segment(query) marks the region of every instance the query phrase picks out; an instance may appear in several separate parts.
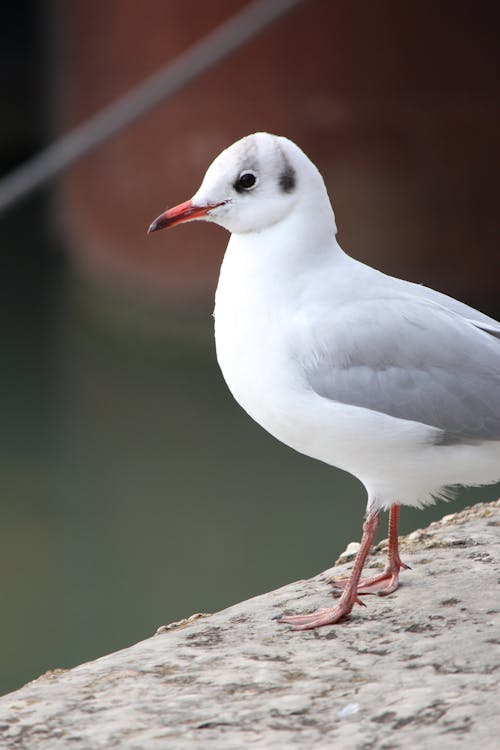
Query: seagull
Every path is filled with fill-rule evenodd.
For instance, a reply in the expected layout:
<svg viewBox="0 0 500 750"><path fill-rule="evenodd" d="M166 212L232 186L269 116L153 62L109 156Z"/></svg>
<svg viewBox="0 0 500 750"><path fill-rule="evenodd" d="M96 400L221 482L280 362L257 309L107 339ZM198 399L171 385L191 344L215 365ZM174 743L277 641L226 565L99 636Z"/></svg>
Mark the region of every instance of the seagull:
<svg viewBox="0 0 500 750"><path fill-rule="evenodd" d="M334 582L335 605L305 614L279 616L278 621L301 631L344 621L363 594L389 595L398 588L400 570L409 567L400 560L398 544L400 505L421 507L441 498L448 500L458 486L480 486L500 481L500 322L448 296L421 285L391 277L348 256L337 243L335 217L321 173L300 148L289 139L261 132L242 138L222 152L209 167L198 191L191 199L165 211L149 226L149 232L195 220L217 223L231 233L220 271L214 310L217 359L232 396L255 421L290 448L353 474L363 483L368 496L361 541L350 578ZM377 531L381 510L389 510L387 565L382 574L362 579L362 571Z"/></svg>

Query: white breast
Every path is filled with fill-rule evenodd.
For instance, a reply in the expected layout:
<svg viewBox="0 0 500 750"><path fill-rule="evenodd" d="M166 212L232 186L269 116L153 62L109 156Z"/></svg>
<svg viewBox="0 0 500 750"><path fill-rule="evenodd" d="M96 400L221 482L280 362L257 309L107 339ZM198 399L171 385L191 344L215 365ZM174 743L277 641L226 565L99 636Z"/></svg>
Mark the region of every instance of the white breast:
<svg viewBox="0 0 500 750"><path fill-rule="evenodd" d="M262 426L280 439L287 442L282 434L281 423L287 420L287 406L299 377L299 371L291 367L287 351L287 317L289 310L272 283L272 279L259 277L258 264L238 253L238 248L229 246L222 264L214 311L217 358L228 387L239 404Z"/></svg>
<svg viewBox="0 0 500 750"><path fill-rule="evenodd" d="M306 381L303 366L304 357L315 356L315 336L310 333L321 328L321 316L318 312L317 298L326 280L325 296L330 300L335 295L334 270L328 257L323 265L318 258L314 271L294 249L293 242L284 247L271 240L267 245L261 234L258 243L232 236L221 269L214 314L217 358L228 387L237 401L250 416L275 437L299 452L350 470L349 443L358 441L358 414L353 414L353 408L327 401L314 393Z"/></svg>

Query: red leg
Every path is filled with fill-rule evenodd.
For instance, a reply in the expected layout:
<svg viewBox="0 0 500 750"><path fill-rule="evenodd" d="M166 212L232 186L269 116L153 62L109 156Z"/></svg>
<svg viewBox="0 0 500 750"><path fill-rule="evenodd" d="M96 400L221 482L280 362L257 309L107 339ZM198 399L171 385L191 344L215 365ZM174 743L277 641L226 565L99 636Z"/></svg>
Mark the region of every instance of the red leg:
<svg viewBox="0 0 500 750"><path fill-rule="evenodd" d="M399 582L399 573L400 569L407 569L410 567L402 562L399 555L398 536L398 530L400 510L400 504L395 504L390 507L389 520L388 545L388 554L386 567L381 574L367 578L361 579L358 583L357 593L361 595L368 594L376 594L380 596L385 596L392 593L398 588ZM348 585L350 579L337 579L333 581L334 591L344 591Z"/></svg>
<svg viewBox="0 0 500 750"><path fill-rule="evenodd" d="M278 623L292 624L294 630L301 630L312 629L324 625L333 624L348 616L355 603L362 604L358 596L358 585L365 561L376 534L379 523L379 511L369 512L363 526L363 533L360 548L357 554L349 582L344 589L336 606L332 608L322 608L310 614L291 616L283 615L278 619Z"/></svg>

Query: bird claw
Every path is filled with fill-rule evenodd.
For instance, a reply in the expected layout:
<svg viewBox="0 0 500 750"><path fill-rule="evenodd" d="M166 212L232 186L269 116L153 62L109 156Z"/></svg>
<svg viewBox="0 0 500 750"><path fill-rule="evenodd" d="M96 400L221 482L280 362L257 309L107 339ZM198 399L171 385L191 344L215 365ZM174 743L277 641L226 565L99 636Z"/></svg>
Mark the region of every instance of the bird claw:
<svg viewBox="0 0 500 750"><path fill-rule="evenodd" d="M281 615L275 618L279 624L291 624L294 630L304 630L334 624L346 618L350 613L355 603L361 606L367 606L356 593L353 595L344 595L344 598L340 600L336 606L332 608L321 608L309 614L301 615Z"/></svg>
<svg viewBox="0 0 500 750"><path fill-rule="evenodd" d="M399 573L400 569L412 569L400 560L399 563L387 568L379 575L368 578L362 579L358 582L357 591L357 595L367 595L374 594L380 596L386 596L397 590L399 586ZM349 583L349 578L343 579L334 579L332 582L333 587L332 592L333 596L337 597L341 595Z"/></svg>
<svg viewBox="0 0 500 750"><path fill-rule="evenodd" d="M278 624L291 624L294 631L312 629L326 625L334 624L347 617L353 606L341 605L340 604L333 608L321 608L309 614L303 615L282 615L278 620Z"/></svg>

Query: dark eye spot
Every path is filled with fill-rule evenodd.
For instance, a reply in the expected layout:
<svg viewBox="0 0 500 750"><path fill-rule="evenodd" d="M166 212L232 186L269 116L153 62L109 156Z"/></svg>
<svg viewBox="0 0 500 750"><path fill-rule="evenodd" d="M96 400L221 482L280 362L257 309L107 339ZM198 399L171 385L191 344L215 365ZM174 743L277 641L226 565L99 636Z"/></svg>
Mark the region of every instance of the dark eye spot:
<svg viewBox="0 0 500 750"><path fill-rule="evenodd" d="M241 192L249 190L255 186L256 182L256 177L254 173L250 171L246 171L241 174L238 179L234 185L234 187L237 192Z"/></svg>
<svg viewBox="0 0 500 750"><path fill-rule="evenodd" d="M283 192L288 193L292 191L295 187L296 183L296 177L295 170L289 165L287 165L284 170L281 174L279 180L279 185Z"/></svg>

